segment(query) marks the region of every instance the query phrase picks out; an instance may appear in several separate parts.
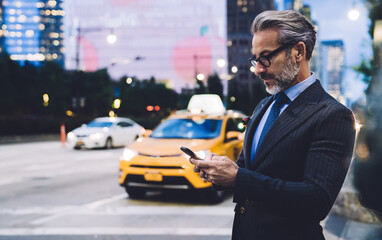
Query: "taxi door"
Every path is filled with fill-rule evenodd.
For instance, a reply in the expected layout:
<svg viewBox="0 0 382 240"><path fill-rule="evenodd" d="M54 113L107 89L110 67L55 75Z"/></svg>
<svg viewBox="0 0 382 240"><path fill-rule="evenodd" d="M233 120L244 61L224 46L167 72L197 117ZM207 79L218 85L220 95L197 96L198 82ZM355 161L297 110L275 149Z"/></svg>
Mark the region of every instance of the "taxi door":
<svg viewBox="0 0 382 240"><path fill-rule="evenodd" d="M235 161L237 160L243 145L243 140L235 137L236 138L227 138L227 133L231 131L234 131L240 133L242 132L239 130L237 121L233 118L228 118L226 122L224 134L224 140L222 144L222 148L221 155L224 155L228 157L232 160Z"/></svg>
<svg viewBox="0 0 382 240"><path fill-rule="evenodd" d="M120 146L124 146L130 143L135 139L135 134L136 136L135 130L133 124L130 123L126 121L122 121L118 123L116 127L117 128L116 131L115 144Z"/></svg>

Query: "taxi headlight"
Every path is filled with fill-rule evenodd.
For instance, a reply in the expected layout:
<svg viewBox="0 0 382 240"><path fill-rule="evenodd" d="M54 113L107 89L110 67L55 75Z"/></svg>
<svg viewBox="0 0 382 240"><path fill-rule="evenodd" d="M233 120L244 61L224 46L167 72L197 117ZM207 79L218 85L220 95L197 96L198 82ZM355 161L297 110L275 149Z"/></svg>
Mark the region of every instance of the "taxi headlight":
<svg viewBox="0 0 382 240"><path fill-rule="evenodd" d="M123 153L120 159L124 161L130 161L132 158L138 154L137 152L128 148L126 148L123 152Z"/></svg>
<svg viewBox="0 0 382 240"><path fill-rule="evenodd" d="M67 135L67 138L70 139L74 139L76 137L74 133L73 132L69 132Z"/></svg>
<svg viewBox="0 0 382 240"><path fill-rule="evenodd" d="M90 133L89 138L93 140L97 140L103 138L104 134L102 133L93 133L95 134L91 134Z"/></svg>

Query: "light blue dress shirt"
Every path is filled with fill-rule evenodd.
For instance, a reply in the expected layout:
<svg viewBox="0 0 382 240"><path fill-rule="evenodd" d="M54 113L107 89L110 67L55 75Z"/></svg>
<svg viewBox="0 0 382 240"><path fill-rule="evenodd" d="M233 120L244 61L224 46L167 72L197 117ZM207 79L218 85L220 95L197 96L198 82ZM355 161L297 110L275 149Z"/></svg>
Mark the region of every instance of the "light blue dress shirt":
<svg viewBox="0 0 382 240"><path fill-rule="evenodd" d="M316 81L315 73L311 72L311 76L303 81L291 87L284 91L284 92L288 97L290 100L290 102L286 104L284 104L280 111L280 115L288 106L292 102L306 89ZM268 108L264 114L255 132L254 137L255 145L256 151L258 146L257 144L259 140L262 131L265 123L272 107L275 101L273 101Z"/></svg>

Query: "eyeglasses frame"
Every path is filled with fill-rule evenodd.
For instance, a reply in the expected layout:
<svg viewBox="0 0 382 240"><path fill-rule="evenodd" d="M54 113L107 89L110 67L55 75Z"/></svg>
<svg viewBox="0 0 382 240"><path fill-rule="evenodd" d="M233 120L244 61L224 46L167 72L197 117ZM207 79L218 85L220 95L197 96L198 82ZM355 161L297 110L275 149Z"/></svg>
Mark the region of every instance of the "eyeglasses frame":
<svg viewBox="0 0 382 240"><path fill-rule="evenodd" d="M285 44L274 50L268 54L266 55L260 56L259 58L255 58L255 56L250 57L248 60L251 65L251 66L256 67L259 61L261 65L265 67L269 67L271 66L271 62L270 59L274 56L288 47L295 45L297 43L288 43L290 44ZM268 63L269 64L264 64L264 61L267 61ZM263 60L264 59L266 60Z"/></svg>

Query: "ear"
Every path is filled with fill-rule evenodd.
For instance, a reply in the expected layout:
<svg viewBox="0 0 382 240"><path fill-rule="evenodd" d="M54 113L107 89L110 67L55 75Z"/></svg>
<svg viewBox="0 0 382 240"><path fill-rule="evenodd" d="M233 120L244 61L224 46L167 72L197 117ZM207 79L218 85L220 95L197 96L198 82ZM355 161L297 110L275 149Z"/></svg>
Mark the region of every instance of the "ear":
<svg viewBox="0 0 382 240"><path fill-rule="evenodd" d="M296 60L296 62L300 62L306 59L306 46L304 42L300 41L294 46L293 50L294 56Z"/></svg>

